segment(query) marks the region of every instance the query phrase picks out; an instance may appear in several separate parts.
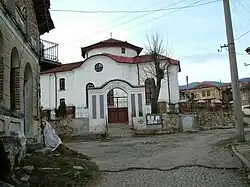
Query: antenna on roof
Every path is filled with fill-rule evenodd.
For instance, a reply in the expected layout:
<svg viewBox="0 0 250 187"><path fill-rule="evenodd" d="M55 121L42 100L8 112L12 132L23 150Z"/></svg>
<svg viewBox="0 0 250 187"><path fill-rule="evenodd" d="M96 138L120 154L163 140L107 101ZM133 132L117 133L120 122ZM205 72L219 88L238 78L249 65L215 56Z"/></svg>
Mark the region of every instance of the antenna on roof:
<svg viewBox="0 0 250 187"><path fill-rule="evenodd" d="M110 32L110 38L112 38L112 32Z"/></svg>

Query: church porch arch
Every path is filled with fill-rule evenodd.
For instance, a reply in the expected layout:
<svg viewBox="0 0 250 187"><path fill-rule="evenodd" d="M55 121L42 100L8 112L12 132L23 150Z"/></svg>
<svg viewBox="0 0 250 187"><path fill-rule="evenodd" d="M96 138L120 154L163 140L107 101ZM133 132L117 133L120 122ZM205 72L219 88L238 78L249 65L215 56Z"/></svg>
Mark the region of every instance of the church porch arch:
<svg viewBox="0 0 250 187"><path fill-rule="evenodd" d="M123 80L116 79L107 82L101 86L99 87L92 88L88 90L89 110L89 116L90 132L96 133L100 133L105 132L105 128L109 121L108 100L108 94L111 90L115 89L119 89L124 91L127 95L128 125L132 125L132 119L137 117L141 117L145 115L143 109L145 105L144 88L143 86L136 86L132 85L128 82Z"/></svg>

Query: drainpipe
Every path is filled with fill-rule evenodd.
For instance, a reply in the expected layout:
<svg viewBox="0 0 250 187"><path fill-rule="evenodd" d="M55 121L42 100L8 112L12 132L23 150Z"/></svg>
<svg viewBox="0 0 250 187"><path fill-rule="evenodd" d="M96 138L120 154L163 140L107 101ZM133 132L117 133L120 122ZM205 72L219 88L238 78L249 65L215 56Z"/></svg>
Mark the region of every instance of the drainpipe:
<svg viewBox="0 0 250 187"><path fill-rule="evenodd" d="M171 94L170 89L170 85L169 76L170 78L169 73L169 68L171 64L170 63L168 64L166 70L167 68L167 79L168 91L168 95L169 97L168 98L169 102L168 100L169 104L171 103L170 94Z"/></svg>
<svg viewBox="0 0 250 187"><path fill-rule="evenodd" d="M136 66L137 64L137 71L138 81L138 85L140 85L140 75L139 66L137 62Z"/></svg>
<svg viewBox="0 0 250 187"><path fill-rule="evenodd" d="M57 77L56 73L54 73L55 81L55 108L57 108Z"/></svg>

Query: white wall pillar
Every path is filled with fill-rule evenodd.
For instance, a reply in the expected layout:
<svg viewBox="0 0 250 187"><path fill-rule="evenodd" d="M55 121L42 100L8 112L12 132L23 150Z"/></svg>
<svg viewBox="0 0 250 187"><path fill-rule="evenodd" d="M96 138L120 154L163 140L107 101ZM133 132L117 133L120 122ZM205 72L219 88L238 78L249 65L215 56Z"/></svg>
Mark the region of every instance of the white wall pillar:
<svg viewBox="0 0 250 187"><path fill-rule="evenodd" d="M136 117L139 117L139 108L138 97L138 93L135 93L135 105L136 113Z"/></svg>
<svg viewBox="0 0 250 187"><path fill-rule="evenodd" d="M129 91L127 94L128 109L128 119L130 126L132 123L132 109L131 98L131 94Z"/></svg>

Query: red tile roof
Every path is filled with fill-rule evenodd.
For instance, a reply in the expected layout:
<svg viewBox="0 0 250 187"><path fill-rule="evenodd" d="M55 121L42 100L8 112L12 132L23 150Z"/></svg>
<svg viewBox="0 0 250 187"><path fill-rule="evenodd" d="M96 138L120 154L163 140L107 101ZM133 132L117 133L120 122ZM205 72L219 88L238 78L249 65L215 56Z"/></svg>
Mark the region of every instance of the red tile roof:
<svg viewBox="0 0 250 187"><path fill-rule="evenodd" d="M218 87L210 84L201 84L189 90L194 90L206 88L210 88L215 87L216 88Z"/></svg>
<svg viewBox="0 0 250 187"><path fill-rule="evenodd" d="M143 49L144 48L139 47L129 43L126 41L117 40L112 38L105 40L88 46L84 47L81 48L82 54L82 55L85 59L85 53L93 49L107 47L124 47L132 49L136 51L138 55L140 54Z"/></svg>
<svg viewBox="0 0 250 187"><path fill-rule="evenodd" d="M81 62L76 62L72 63L62 64L61 66L45 71L44 71L39 74L47 74L52 73L63 72L72 71L72 70L77 68L81 66L83 63L83 61L79 61Z"/></svg>
<svg viewBox="0 0 250 187"><path fill-rule="evenodd" d="M142 63L151 62L153 59L151 55L144 55L133 57L126 57L114 55L103 53L104 54L100 54L94 55L83 61L71 63L65 64L63 64L59 67L51 69L47 71L41 72L41 74L45 74L61 72L71 71L79 67L86 61L90 58L97 56L104 56L108 57L112 59L118 63L135 64ZM180 61L165 57L163 57L169 59L171 64L174 65L178 65L179 67L179 72L180 70Z"/></svg>

